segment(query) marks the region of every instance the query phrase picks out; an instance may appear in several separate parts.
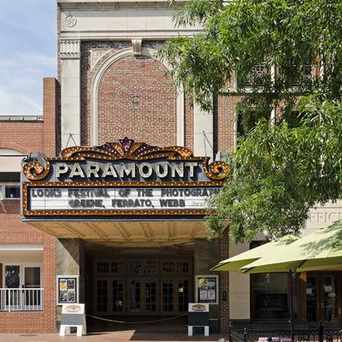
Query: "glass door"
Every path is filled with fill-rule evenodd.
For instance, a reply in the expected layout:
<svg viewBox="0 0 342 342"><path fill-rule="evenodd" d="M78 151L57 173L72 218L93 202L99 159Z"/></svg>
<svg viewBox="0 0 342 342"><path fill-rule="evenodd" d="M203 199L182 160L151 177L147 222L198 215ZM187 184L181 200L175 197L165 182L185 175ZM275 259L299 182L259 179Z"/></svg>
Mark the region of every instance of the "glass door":
<svg viewBox="0 0 342 342"><path fill-rule="evenodd" d="M23 282L22 287L26 289L23 293L23 299L25 306L36 307L42 305L42 294L40 290L41 286L41 270L40 266L24 266L23 275Z"/></svg>
<svg viewBox="0 0 342 342"><path fill-rule="evenodd" d="M310 321L317 321L318 319L318 314L317 310L318 306L318 296L317 292L318 288L318 278L315 276L311 276L307 278L306 293L306 302L307 320Z"/></svg>
<svg viewBox="0 0 342 342"><path fill-rule="evenodd" d="M108 280L106 279L97 279L96 282L96 297L95 295L96 301L95 303L96 307L96 311L99 313L107 313L108 309L108 298L109 300L108 291Z"/></svg>
<svg viewBox="0 0 342 342"><path fill-rule="evenodd" d="M129 312L133 313L137 313L141 312L142 306L142 285L141 281L137 280L131 280L129 283Z"/></svg>
<svg viewBox="0 0 342 342"><path fill-rule="evenodd" d="M325 321L330 321L336 318L335 316L336 306L336 299L335 280L335 276L333 275L323 275L320 282L321 284L320 292L321 292L320 298L321 310L321 319Z"/></svg>
<svg viewBox="0 0 342 342"><path fill-rule="evenodd" d="M16 288L16 289L20 288L20 265L6 265L5 268L5 278L4 280L5 284L5 288L9 288L13 289Z"/></svg>
<svg viewBox="0 0 342 342"><path fill-rule="evenodd" d="M10 310L19 309L22 303L21 294L19 290L21 281L20 272L20 265L16 265L10 264L12 265L5 265L5 269L4 286L5 288L9 289L6 293L5 301L7 308L12 309Z"/></svg>
<svg viewBox="0 0 342 342"><path fill-rule="evenodd" d="M119 312L123 312L125 303L124 291L125 285L124 287L124 282L121 280L114 279L113 281L112 279L112 310L114 313Z"/></svg>
<svg viewBox="0 0 342 342"><path fill-rule="evenodd" d="M336 297L335 278L335 274L324 273L319 274L309 274L307 281L306 293L307 319L310 321L330 321L336 319Z"/></svg>
<svg viewBox="0 0 342 342"><path fill-rule="evenodd" d="M157 297L158 288L156 280L132 280L128 283L130 284L129 293L129 311L132 313L149 313L153 314L157 312L158 306Z"/></svg>
<svg viewBox="0 0 342 342"><path fill-rule="evenodd" d="M157 282L153 280L154 281L148 281L144 282L144 290L145 288L144 295L144 301L145 309L147 312L154 313L157 311Z"/></svg>

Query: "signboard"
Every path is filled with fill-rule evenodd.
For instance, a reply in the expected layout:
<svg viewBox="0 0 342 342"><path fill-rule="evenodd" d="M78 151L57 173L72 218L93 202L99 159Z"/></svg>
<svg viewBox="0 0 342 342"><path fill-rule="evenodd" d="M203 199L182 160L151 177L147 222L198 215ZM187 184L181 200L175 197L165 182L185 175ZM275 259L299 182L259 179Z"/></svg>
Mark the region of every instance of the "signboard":
<svg viewBox="0 0 342 342"><path fill-rule="evenodd" d="M92 148L88 147L71 147L62 151L60 157L49 159L41 155L31 156L23 160L23 201L22 205L23 215L27 217L61 216L80 216L163 215L206 215L208 211L210 198L218 192L229 172L229 166L222 161L209 163L209 158L203 157L194 157L190 149L175 146L163 148L135 142L126 138L116 143L110 143Z"/></svg>
<svg viewBox="0 0 342 342"><path fill-rule="evenodd" d="M83 315L85 312L85 305L83 304L63 304L62 307L62 314Z"/></svg>
<svg viewBox="0 0 342 342"><path fill-rule="evenodd" d="M86 335L86 321L85 308L85 304L63 304L62 307L61 326L60 336L65 336L65 331L67 326L70 330L70 327L77 327L77 335L79 336ZM79 328L81 328L80 332Z"/></svg>
<svg viewBox="0 0 342 342"><path fill-rule="evenodd" d="M105 187L101 188L30 188L30 211L39 210L105 210L146 209L146 210L153 209L157 210L168 209L204 209L208 208L208 200L220 190L216 187L210 188L201 187L197 188L148 188L144 187L140 188L113 188Z"/></svg>
<svg viewBox="0 0 342 342"><path fill-rule="evenodd" d="M58 305L69 304L73 304L78 303L79 299L79 285L78 276L74 275L75 276L70 276L58 275L57 278L57 303Z"/></svg>
<svg viewBox="0 0 342 342"><path fill-rule="evenodd" d="M214 275L198 275L200 276L196 276L196 300L200 303L218 304L218 276Z"/></svg>
<svg viewBox="0 0 342 342"><path fill-rule="evenodd" d="M189 303L188 308L188 336L193 336L193 328L196 327L204 327L204 334L205 336L209 336L209 304L195 303Z"/></svg>
<svg viewBox="0 0 342 342"><path fill-rule="evenodd" d="M189 303L188 306L188 311L191 312L209 312L209 304L197 303Z"/></svg>

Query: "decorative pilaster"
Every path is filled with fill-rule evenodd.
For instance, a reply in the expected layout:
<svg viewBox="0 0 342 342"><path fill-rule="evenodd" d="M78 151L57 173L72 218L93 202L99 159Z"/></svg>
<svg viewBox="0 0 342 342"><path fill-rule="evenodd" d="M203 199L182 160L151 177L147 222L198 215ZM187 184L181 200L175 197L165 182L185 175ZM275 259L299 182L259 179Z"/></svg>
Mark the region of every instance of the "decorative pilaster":
<svg viewBox="0 0 342 342"><path fill-rule="evenodd" d="M65 148L69 146L80 145L81 139L80 135L81 131L81 115L80 90L81 92L80 71L81 45L81 41L77 39L60 39L59 44L60 75L61 91L61 149Z"/></svg>
<svg viewBox="0 0 342 342"><path fill-rule="evenodd" d="M204 156L211 157L209 158L214 158L214 150L213 152L214 146L214 116L212 111L206 111L201 108L200 104L195 102L194 105L194 146L193 150L195 155Z"/></svg>

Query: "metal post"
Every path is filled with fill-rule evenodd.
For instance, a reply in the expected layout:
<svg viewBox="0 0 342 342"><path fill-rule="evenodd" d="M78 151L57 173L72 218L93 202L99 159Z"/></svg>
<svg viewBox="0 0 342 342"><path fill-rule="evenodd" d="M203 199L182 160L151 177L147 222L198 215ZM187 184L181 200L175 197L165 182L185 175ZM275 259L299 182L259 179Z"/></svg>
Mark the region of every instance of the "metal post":
<svg viewBox="0 0 342 342"><path fill-rule="evenodd" d="M243 337L243 341L246 342L248 341L248 329L246 328L244 328Z"/></svg>
<svg viewBox="0 0 342 342"><path fill-rule="evenodd" d="M230 319L229 318L228 327L228 341L232 342L230 341L232 341L231 331L232 333L232 323Z"/></svg>
<svg viewBox="0 0 342 342"><path fill-rule="evenodd" d="M295 285L295 273L291 270L290 269L289 274L290 279L289 286L290 286L289 291L290 298L289 302L290 306L290 325L291 341L294 342L295 338L294 327L294 319L295 315L294 312L294 308L295 302L294 304L295 295L294 291Z"/></svg>
<svg viewBox="0 0 342 342"><path fill-rule="evenodd" d="M320 320L319 325L319 342L323 342L324 338L324 328L322 323Z"/></svg>

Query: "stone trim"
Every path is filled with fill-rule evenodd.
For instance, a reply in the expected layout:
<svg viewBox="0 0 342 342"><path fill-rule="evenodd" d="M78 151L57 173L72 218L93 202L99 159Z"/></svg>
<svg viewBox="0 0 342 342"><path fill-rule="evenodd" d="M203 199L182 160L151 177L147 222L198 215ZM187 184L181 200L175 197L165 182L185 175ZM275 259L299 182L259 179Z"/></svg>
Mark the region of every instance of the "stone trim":
<svg viewBox="0 0 342 342"><path fill-rule="evenodd" d="M81 48L80 40L76 39L61 39L59 42L59 52L58 54L59 58L64 59L80 59L80 46Z"/></svg>

